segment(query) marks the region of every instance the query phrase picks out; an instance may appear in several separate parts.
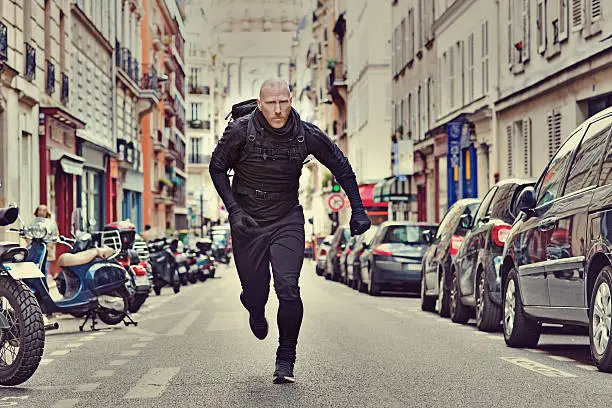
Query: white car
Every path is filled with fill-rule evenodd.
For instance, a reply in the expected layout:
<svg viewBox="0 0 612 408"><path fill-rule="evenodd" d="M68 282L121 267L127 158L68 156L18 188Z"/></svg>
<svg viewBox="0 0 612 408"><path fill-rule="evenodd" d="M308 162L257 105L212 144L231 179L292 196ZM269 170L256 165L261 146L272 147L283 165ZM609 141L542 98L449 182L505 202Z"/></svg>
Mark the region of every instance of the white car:
<svg viewBox="0 0 612 408"><path fill-rule="evenodd" d="M327 256L329 250L333 239L333 235L328 235L320 244L317 252L316 263L316 271L317 275L322 276L324 275Z"/></svg>

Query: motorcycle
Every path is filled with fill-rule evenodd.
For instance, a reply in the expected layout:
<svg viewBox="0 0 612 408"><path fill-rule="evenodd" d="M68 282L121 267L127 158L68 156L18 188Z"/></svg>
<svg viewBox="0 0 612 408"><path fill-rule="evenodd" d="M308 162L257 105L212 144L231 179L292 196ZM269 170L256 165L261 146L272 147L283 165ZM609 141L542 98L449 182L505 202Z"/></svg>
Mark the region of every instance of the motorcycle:
<svg viewBox="0 0 612 408"><path fill-rule="evenodd" d="M98 318L105 324L114 325L124 322L126 326L138 324L130 316L128 311L129 295L125 285L127 279L125 269L114 259L119 252L101 244L113 240L118 242L120 238L118 232L104 232L92 234L85 231L81 224L79 210L74 210L72 231L73 239L62 236L58 236L57 243L68 246L70 250L59 257L57 262L61 270L56 279L57 289L64 298L58 301L53 300L43 279L24 279L34 294L45 314L63 313L86 318L78 329L82 331L89 320L91 330L95 332ZM35 222L29 229L35 231L29 248L28 259L36 263L44 271L46 256L46 243L44 239L47 232L44 226Z"/></svg>
<svg viewBox="0 0 612 408"><path fill-rule="evenodd" d="M120 237L120 247L117 248L119 252L115 259L126 269L128 281L125 283L129 294L128 310L132 313L136 313L144 303L148 297L151 289L151 284L147 275L146 265L142 265L139 255L133 248L136 237L135 225L128 221L122 221L109 224L104 227L104 232L113 231L117 231Z"/></svg>
<svg viewBox="0 0 612 408"><path fill-rule="evenodd" d="M216 261L213 255L213 244L212 240L208 239L202 239L196 242L196 246L202 263L202 268L204 271L200 278L201 281L204 281L208 278L214 278L216 270Z"/></svg>
<svg viewBox="0 0 612 408"><path fill-rule="evenodd" d="M0 386L13 386L21 384L27 380L36 372L43 354L45 339L43 312L34 294L29 289L23 279L44 279L44 275L34 263L27 261L28 250L17 243L4 242L0 244ZM19 210L15 207L0 209L0 226L8 226L14 223L19 217Z"/></svg>
<svg viewBox="0 0 612 408"><path fill-rule="evenodd" d="M151 266L154 292L158 297L161 293L161 289L165 286L169 286L173 288L175 294L180 292L180 281L177 268L175 266L175 260L174 255L165 239L161 238L160 239L152 240L148 243L149 257L149 262Z"/></svg>
<svg viewBox="0 0 612 408"><path fill-rule="evenodd" d="M188 273L187 256L184 252L184 247L181 241L176 238L166 240L173 254L174 258L174 266L178 272L180 284L184 286L189 282L187 277Z"/></svg>
<svg viewBox="0 0 612 408"><path fill-rule="evenodd" d="M192 284L196 284L200 275L201 269L202 264L198 257L197 253L190 248L187 248L184 252L186 258L188 269L187 280Z"/></svg>

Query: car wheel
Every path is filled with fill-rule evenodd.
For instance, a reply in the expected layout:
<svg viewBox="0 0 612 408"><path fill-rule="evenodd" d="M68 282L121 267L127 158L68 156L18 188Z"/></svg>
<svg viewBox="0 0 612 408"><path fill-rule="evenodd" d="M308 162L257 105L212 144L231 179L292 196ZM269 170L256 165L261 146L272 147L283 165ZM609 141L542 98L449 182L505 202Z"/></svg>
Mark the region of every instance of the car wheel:
<svg viewBox="0 0 612 408"><path fill-rule="evenodd" d="M480 331L496 331L499 327L501 319L501 308L492 302L490 298L487 280L484 272L481 272L478 282L478 287L476 293L476 325Z"/></svg>
<svg viewBox="0 0 612 408"><path fill-rule="evenodd" d="M459 285L457 273L454 269L453 271L452 276L452 281L450 291L450 316L452 321L456 323L460 323L464 324L468 322L470 316L469 309L464 306L461 302L459 289Z"/></svg>
<svg viewBox="0 0 612 408"><path fill-rule="evenodd" d="M520 294L516 269L513 268L508 275L504 286L503 301L503 326L504 338L507 345L511 347L536 347L541 333L541 326L537 321L532 319L525 315Z"/></svg>
<svg viewBox="0 0 612 408"><path fill-rule="evenodd" d="M426 291L425 282L425 278L424 273L421 280L421 310L424 311L430 312L434 312L435 310L436 301L435 298L431 297L425 295Z"/></svg>
<svg viewBox="0 0 612 408"><path fill-rule="evenodd" d="M612 348L610 345L610 336L612 320L612 301L611 297L612 287L612 268L608 266L602 269L596 279L591 298L590 305L589 328L590 349L593 359L599 370L607 372L612 372Z"/></svg>
<svg viewBox="0 0 612 408"><path fill-rule="evenodd" d="M445 318L450 316L450 305L449 292L446 286L445 281L446 281L444 272L442 271L440 275L439 284L439 292L437 302L437 308L440 316Z"/></svg>
<svg viewBox="0 0 612 408"><path fill-rule="evenodd" d="M380 285L375 282L372 276L372 272L370 268L369 274L370 280L369 278L368 289L368 293L372 296L376 296L380 295L381 290Z"/></svg>

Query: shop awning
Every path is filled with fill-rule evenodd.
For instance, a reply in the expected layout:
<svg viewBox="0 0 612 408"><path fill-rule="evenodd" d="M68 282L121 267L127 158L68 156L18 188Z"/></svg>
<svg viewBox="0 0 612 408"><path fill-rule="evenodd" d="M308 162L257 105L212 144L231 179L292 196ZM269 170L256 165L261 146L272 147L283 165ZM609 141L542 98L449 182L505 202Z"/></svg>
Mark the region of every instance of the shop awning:
<svg viewBox="0 0 612 408"><path fill-rule="evenodd" d="M394 176L376 184L375 188L373 202L393 201L412 201L413 198L410 192L410 179L405 176Z"/></svg>
<svg viewBox="0 0 612 408"><path fill-rule="evenodd" d="M55 148L50 149L50 161L57 161L64 172L68 174L74 174L72 175L82 176L83 172L83 166L86 160L77 155L66 152Z"/></svg>

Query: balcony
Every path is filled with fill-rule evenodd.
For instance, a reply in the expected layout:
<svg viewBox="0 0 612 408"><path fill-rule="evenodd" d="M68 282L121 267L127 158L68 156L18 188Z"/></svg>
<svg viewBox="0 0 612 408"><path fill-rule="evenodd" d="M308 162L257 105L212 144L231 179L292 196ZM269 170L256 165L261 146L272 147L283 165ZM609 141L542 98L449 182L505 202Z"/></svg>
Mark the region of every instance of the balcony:
<svg viewBox="0 0 612 408"><path fill-rule="evenodd" d="M181 186L174 186L171 190L171 195L172 199L176 204L179 207L185 207L186 203L186 198L184 182Z"/></svg>
<svg viewBox="0 0 612 408"><path fill-rule="evenodd" d="M195 154L193 153L188 156L188 163L191 165L209 165L209 164L211 160L211 155L205 154Z"/></svg>
<svg viewBox="0 0 612 408"><path fill-rule="evenodd" d="M168 88L165 92L164 97L164 109L168 117L174 116L176 114L175 107L175 101L169 89L168 91Z"/></svg>
<svg viewBox="0 0 612 408"><path fill-rule="evenodd" d="M183 100L185 99L185 95L184 78L181 72L177 71L175 74L175 85L177 89Z"/></svg>
<svg viewBox="0 0 612 408"><path fill-rule="evenodd" d="M129 88L137 95L139 94L138 88L140 83L139 79L140 73L139 63L137 59L133 57L131 52L128 48L122 47L120 42L116 39L115 48L115 64L118 69L118 76L125 84Z"/></svg>
<svg viewBox="0 0 612 408"><path fill-rule="evenodd" d="M164 134L161 130L157 130L154 141L154 151L157 152L165 152L168 146L168 143L166 138L165 140Z"/></svg>
<svg viewBox="0 0 612 408"><path fill-rule="evenodd" d="M47 94L52 95L55 91L55 67L53 63L49 60L47 60L46 63L46 75L45 90Z"/></svg>
<svg viewBox="0 0 612 408"><path fill-rule="evenodd" d="M180 102L178 98L175 98L174 100L175 120L175 126L184 136L185 132L186 112L184 107Z"/></svg>
<svg viewBox="0 0 612 408"><path fill-rule="evenodd" d="M184 164L185 156L185 144L179 137L175 137L173 141L172 138L169 143L168 148L170 156L174 159L176 168L182 171L185 171L185 162Z"/></svg>
<svg viewBox="0 0 612 408"><path fill-rule="evenodd" d="M210 87L208 86L189 84L189 93L192 94L209 95L210 93Z"/></svg>
<svg viewBox="0 0 612 408"><path fill-rule="evenodd" d="M141 89L155 91L157 92L159 88L159 83L157 74L157 70L151 66L147 67L143 64L143 75L141 79Z"/></svg>
<svg viewBox="0 0 612 408"><path fill-rule="evenodd" d="M27 80L32 81L36 79L36 48L26 42L26 50L25 69L24 76Z"/></svg>
<svg viewBox="0 0 612 408"><path fill-rule="evenodd" d="M61 73L61 100L62 104L67 105L69 101L69 78L65 73Z"/></svg>
<svg viewBox="0 0 612 408"><path fill-rule="evenodd" d="M155 106L157 106L160 101L159 82L157 71L154 66L147 64L143 66L143 73L140 79L140 90L137 111L138 109L139 116L141 117L151 112Z"/></svg>
<svg viewBox="0 0 612 408"><path fill-rule="evenodd" d="M193 129L200 129L209 130L211 126L211 124L210 120L204 120L204 121L197 119L193 119L189 121L189 127Z"/></svg>
<svg viewBox="0 0 612 408"><path fill-rule="evenodd" d="M8 35L7 26L3 23L0 20L0 62L4 62L8 60Z"/></svg>

